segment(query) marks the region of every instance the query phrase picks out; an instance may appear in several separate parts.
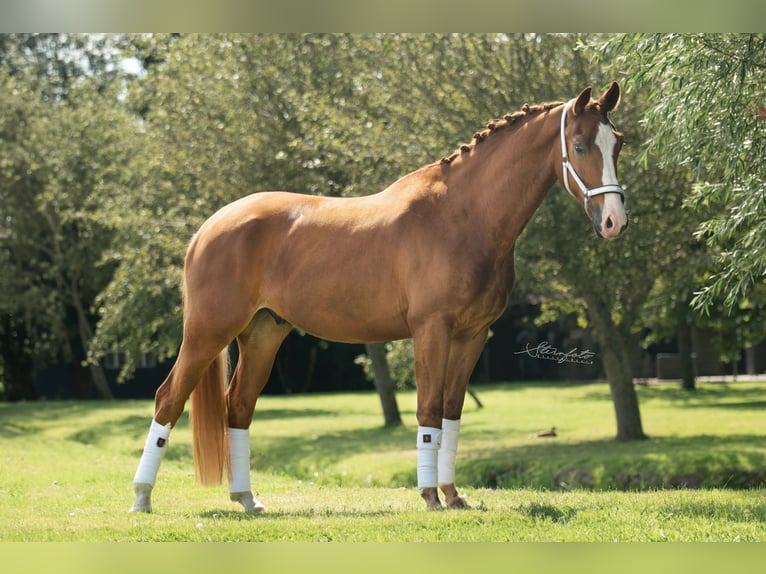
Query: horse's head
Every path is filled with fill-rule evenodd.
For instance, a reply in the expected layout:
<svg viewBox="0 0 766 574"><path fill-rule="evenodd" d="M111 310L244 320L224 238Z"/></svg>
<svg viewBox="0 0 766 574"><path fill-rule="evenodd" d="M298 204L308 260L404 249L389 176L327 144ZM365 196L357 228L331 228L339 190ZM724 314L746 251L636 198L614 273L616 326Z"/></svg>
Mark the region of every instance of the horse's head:
<svg viewBox="0 0 766 574"><path fill-rule="evenodd" d="M606 114L617 108L620 98L620 87L616 82L597 100L592 99L590 86L582 91L578 97L565 104L561 120L561 148L563 159L561 177L564 187L579 201L583 204L599 236L610 239L617 237L627 228L628 218L624 208L624 193L617 180L616 163L623 141L623 135L615 130Z"/></svg>

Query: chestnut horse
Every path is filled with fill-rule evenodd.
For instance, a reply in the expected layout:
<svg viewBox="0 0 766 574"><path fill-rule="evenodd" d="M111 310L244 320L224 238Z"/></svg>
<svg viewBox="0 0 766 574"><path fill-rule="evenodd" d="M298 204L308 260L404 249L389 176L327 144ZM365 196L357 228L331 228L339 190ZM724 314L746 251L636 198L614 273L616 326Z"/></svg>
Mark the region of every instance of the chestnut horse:
<svg viewBox="0 0 766 574"><path fill-rule="evenodd" d="M615 131L607 116L619 104L620 88L615 82L595 101L588 87L571 101L528 106L491 123L453 154L404 176L379 194L355 198L330 198L280 192L255 193L225 206L204 223L192 239L185 258L183 339L174 367L156 393L155 413L134 481L134 511L151 511L151 493L170 433L190 396L196 475L202 484L218 484L228 470L230 498L251 513L264 509L251 493L249 429L257 399L266 383L277 351L293 325L322 339L343 342L369 342L413 338L417 387L417 473L419 490L429 509L442 508L438 490L443 492L448 507L466 506L453 483L458 432L468 379L487 340L488 329L505 308L514 280L514 244L553 184L558 180L585 209L598 236L617 238L628 224L615 166L624 136ZM228 345L236 338L240 358L227 389Z"/></svg>

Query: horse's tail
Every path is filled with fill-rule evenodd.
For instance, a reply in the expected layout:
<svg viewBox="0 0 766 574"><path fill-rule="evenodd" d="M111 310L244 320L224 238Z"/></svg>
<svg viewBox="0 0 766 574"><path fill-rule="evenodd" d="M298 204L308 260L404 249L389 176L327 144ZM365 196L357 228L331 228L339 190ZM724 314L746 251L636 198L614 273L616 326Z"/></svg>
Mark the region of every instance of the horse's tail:
<svg viewBox="0 0 766 574"><path fill-rule="evenodd" d="M229 366L228 347L225 347L207 369L192 393L190 399L191 414L190 418L193 437L193 449L196 479L203 485L217 485L222 483L224 469L228 469L229 453L227 410L225 391Z"/></svg>

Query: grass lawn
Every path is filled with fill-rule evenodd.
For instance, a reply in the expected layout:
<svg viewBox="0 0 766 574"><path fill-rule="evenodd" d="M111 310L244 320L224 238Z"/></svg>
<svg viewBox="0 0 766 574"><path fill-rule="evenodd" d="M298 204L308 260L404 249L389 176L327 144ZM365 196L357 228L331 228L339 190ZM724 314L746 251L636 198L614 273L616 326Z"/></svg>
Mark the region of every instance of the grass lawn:
<svg viewBox="0 0 766 574"><path fill-rule="evenodd" d="M226 485L207 489L194 483L189 426L185 415L175 430L153 494L154 513L148 515L127 513L132 501L132 480L152 414L152 401L0 403L0 541L401 541L517 541L766 541L766 382L702 383L695 393L684 392L675 385L656 385L638 388L647 441L622 443L613 440L616 424L606 384L523 383L476 387L485 408L479 409L467 398L458 453L457 482L473 507L466 511L427 512L416 490L415 399L413 392L401 392L398 401L406 424L403 428L383 429L378 398L373 392L262 397L254 415L251 463L254 490L269 512L249 517L228 500ZM556 426L557 438L537 439L534 432Z"/></svg>

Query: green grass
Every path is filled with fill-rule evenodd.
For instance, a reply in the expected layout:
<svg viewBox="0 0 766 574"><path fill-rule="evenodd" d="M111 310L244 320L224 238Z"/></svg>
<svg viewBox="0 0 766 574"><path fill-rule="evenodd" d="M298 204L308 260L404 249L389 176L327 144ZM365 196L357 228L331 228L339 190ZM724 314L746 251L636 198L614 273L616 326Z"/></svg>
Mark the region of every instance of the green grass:
<svg viewBox="0 0 766 574"><path fill-rule="evenodd" d="M672 384L638 388L647 441L622 443L614 440L614 415L607 385L529 384L486 386L477 389L486 408L478 409L469 397L463 417L457 469L457 485L467 494L472 510L427 512L416 490L415 399L412 391L398 394L406 427L383 430L379 402L374 392L261 398L252 428L252 472L254 491L269 510L265 515L246 516L228 499L226 486L205 489L194 482L188 419L183 416L174 433L153 494L154 512L150 516L126 513L132 502L131 482L154 408L151 401L0 404L0 541L375 541L766 541L766 383L704 383L692 394ZM534 432L556 426L560 436L553 439L535 438Z"/></svg>

